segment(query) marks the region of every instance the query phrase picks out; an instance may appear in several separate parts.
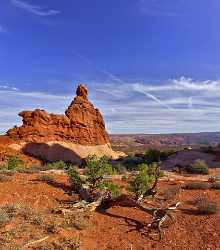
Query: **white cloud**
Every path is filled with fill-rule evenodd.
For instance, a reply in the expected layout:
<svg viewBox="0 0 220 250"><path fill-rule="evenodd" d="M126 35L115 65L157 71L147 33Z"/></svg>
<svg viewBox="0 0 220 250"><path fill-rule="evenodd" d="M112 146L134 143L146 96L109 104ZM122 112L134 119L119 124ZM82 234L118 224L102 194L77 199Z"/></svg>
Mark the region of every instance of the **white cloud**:
<svg viewBox="0 0 220 250"><path fill-rule="evenodd" d="M52 9L48 9L35 5L30 4L20 0L11 0L11 3L15 6L19 8L23 9L33 14L41 16L49 16L56 15L60 13L60 11Z"/></svg>
<svg viewBox="0 0 220 250"><path fill-rule="evenodd" d="M151 83L128 83L122 82L121 84L117 81L111 83L93 83L88 86L89 90L89 97L94 106L99 108L105 119L108 131L112 133L160 133L183 132L214 131L220 130L220 108L219 104L220 92L220 80L213 81L209 80L205 81L195 81L190 78L181 78L167 81L158 85ZM16 115L23 110L32 110L36 108L44 109L49 112L58 113L63 113L74 97L72 93L65 95L40 92L24 92L20 90L13 89L9 84L0 84L0 130L10 128L16 124L20 125L21 119Z"/></svg>
<svg viewBox="0 0 220 250"><path fill-rule="evenodd" d="M0 90L3 89L4 90L8 90L17 91L18 89L18 88L10 86L9 86L5 84L6 85L0 85Z"/></svg>

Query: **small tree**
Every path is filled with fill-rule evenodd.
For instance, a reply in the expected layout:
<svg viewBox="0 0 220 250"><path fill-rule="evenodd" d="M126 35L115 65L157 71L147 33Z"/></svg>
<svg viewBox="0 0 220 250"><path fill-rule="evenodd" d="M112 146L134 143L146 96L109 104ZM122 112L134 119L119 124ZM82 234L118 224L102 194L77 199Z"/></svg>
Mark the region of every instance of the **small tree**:
<svg viewBox="0 0 220 250"><path fill-rule="evenodd" d="M136 199L141 199L146 196L149 195L153 195L157 192L154 189L156 188L160 174L160 170L159 165L155 164L149 166L146 164L140 164L138 168L138 173L134 179L130 182L130 191L131 191L136 195Z"/></svg>
<svg viewBox="0 0 220 250"><path fill-rule="evenodd" d="M77 170L71 166L68 168L67 172L73 187L73 189L77 192L79 192L83 185L85 183L90 192L92 192L101 187L102 182L103 184L104 175L107 174L111 174L114 172L112 167L108 162L108 161L107 157L103 156L104 157L99 158L95 155L90 155L86 160L86 168L87 170L85 174L86 175L85 180L83 180Z"/></svg>
<svg viewBox="0 0 220 250"><path fill-rule="evenodd" d="M23 167L23 162L14 155L10 155L8 158L7 165L8 170L15 170L16 168Z"/></svg>
<svg viewBox="0 0 220 250"><path fill-rule="evenodd" d="M160 154L161 154L159 150L155 149L150 149L152 148L148 149L145 153L145 158L147 162L147 164L151 164L155 162L159 162L160 160Z"/></svg>
<svg viewBox="0 0 220 250"><path fill-rule="evenodd" d="M87 181L89 185L90 190L93 191L99 187L103 180L105 174L113 174L114 171L113 170L112 166L109 164L108 159L106 156L99 158L95 155L91 155L87 158L86 162L86 166L87 170L86 174L87 178Z"/></svg>
<svg viewBox="0 0 220 250"><path fill-rule="evenodd" d="M68 175L74 191L76 191L78 193L82 187L83 182L79 174L75 168L73 167L69 167L67 171Z"/></svg>

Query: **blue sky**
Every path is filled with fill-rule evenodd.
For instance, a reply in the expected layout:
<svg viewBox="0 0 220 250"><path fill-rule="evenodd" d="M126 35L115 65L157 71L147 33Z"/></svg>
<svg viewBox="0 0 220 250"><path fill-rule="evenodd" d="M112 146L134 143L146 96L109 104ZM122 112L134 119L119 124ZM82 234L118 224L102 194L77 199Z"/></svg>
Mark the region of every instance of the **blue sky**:
<svg viewBox="0 0 220 250"><path fill-rule="evenodd" d="M66 107L72 100L77 83L82 82L86 84L90 91L90 99L102 112L106 121L107 130L111 133L162 133L216 131L220 131L220 61L219 0L113 0L109 1L97 0L64 1L58 0L1 0L0 17L0 131L4 131L13 126L22 123L16 113L22 110L41 108L53 113L63 113Z"/></svg>

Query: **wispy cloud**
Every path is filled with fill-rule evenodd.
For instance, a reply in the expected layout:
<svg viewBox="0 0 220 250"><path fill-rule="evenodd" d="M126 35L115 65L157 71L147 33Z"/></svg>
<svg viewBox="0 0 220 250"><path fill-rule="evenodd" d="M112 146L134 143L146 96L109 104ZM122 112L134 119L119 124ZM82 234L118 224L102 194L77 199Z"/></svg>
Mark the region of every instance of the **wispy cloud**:
<svg viewBox="0 0 220 250"><path fill-rule="evenodd" d="M182 15L182 12L183 8L181 8L183 1L179 0L172 1L168 0L169 1L159 0L138 0L138 7L141 12L147 15L154 16L155 16L174 17Z"/></svg>
<svg viewBox="0 0 220 250"><path fill-rule="evenodd" d="M18 91L18 88L11 86L6 85L8 84L1 84L0 82L0 91L3 90L7 90Z"/></svg>
<svg viewBox="0 0 220 250"><path fill-rule="evenodd" d="M3 27L0 25L0 33L4 31Z"/></svg>
<svg viewBox="0 0 220 250"><path fill-rule="evenodd" d="M56 15L60 13L60 11L52 9L48 9L40 6L34 5L31 4L20 0L11 0L11 3L15 6L19 8L23 9L33 14L41 16L49 16Z"/></svg>
<svg viewBox="0 0 220 250"><path fill-rule="evenodd" d="M220 80L214 80L196 81L190 78L181 77L177 79L169 80L160 83L148 82L137 83L125 82L112 74L111 81L105 83L96 82L92 82L88 85L89 91L89 97L95 107L99 108L105 119L107 128L110 133L160 133L183 132L214 131L220 130L220 108L219 104L220 92ZM62 95L43 92L25 92L15 88L9 84L0 83L0 130L6 130L16 124L19 125L22 121L17 115L20 111L38 108L47 110L48 112L59 113L63 113L72 100L73 96L72 92Z"/></svg>

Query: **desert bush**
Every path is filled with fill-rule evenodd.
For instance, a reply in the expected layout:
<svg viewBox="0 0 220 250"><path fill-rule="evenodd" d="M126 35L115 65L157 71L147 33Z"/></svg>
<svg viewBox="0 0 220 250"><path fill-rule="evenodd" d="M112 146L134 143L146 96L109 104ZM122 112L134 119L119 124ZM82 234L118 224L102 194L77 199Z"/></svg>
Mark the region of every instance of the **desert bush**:
<svg viewBox="0 0 220 250"><path fill-rule="evenodd" d="M17 172L15 171L11 171L6 169L2 169L1 171L0 169L0 175L12 176Z"/></svg>
<svg viewBox="0 0 220 250"><path fill-rule="evenodd" d="M194 163L193 163L185 168L186 172L192 174L208 174L208 170L209 170L207 165L205 161L203 160L197 159L199 160L195 160Z"/></svg>
<svg viewBox="0 0 220 250"><path fill-rule="evenodd" d="M10 170L15 170L15 169L23 167L23 162L14 155L10 155L8 158L7 163L7 169Z"/></svg>
<svg viewBox="0 0 220 250"><path fill-rule="evenodd" d="M7 213L10 218L11 218L19 214L19 211L22 207L23 206L19 203L8 203L10 204L6 204L3 208L6 213Z"/></svg>
<svg viewBox="0 0 220 250"><path fill-rule="evenodd" d="M209 200L207 198L203 197L198 197L200 198L195 199L192 203L195 207L196 208L198 213L201 214L207 215L210 214L214 214L218 212L219 208L217 203Z"/></svg>
<svg viewBox="0 0 220 250"><path fill-rule="evenodd" d="M48 163L46 166L47 169L68 169L69 167L64 161L60 160L61 161L57 161L52 163Z"/></svg>
<svg viewBox="0 0 220 250"><path fill-rule="evenodd" d="M180 188L179 186L175 186L177 187L172 187L167 189L167 190L164 191L162 195L163 199L167 201L167 200L171 200L175 198L175 196L179 194L181 189Z"/></svg>
<svg viewBox="0 0 220 250"><path fill-rule="evenodd" d="M105 174L113 174L114 172L112 166L109 164L108 159L108 158L104 156L100 158L99 158L95 155L90 155L86 160L86 165L87 173L86 171L87 181L89 185L90 189L90 190L94 190L98 188L102 182Z"/></svg>
<svg viewBox="0 0 220 250"><path fill-rule="evenodd" d="M0 182L6 182L10 180L11 179L8 175L0 174Z"/></svg>
<svg viewBox="0 0 220 250"><path fill-rule="evenodd" d="M133 156L130 156L126 157L124 160L123 158L122 165L128 170L136 170L138 166L139 165L145 162L146 161L142 158Z"/></svg>
<svg viewBox="0 0 220 250"><path fill-rule="evenodd" d="M28 174L37 173L41 170L42 170L42 167L38 165L34 164L30 167L26 168L20 168L16 170L16 171L20 173L24 173Z"/></svg>
<svg viewBox="0 0 220 250"><path fill-rule="evenodd" d="M145 157L144 157L147 163L147 164L151 164L155 162L159 162L161 159L160 160L161 154L161 152L160 151L156 149L150 149L152 148L148 149L145 153Z"/></svg>
<svg viewBox="0 0 220 250"><path fill-rule="evenodd" d="M0 208L0 225L1 227L6 225L13 217L17 215L20 209L20 204L18 203L10 203L12 204L7 204L4 206Z"/></svg>
<svg viewBox="0 0 220 250"><path fill-rule="evenodd" d="M32 224L37 225L43 225L44 223L44 221L41 215L35 214L34 216L34 213L31 217L29 222Z"/></svg>
<svg viewBox="0 0 220 250"><path fill-rule="evenodd" d="M10 218L8 214L5 210L4 208L0 208L0 227L2 227L6 225L8 222L9 224Z"/></svg>
<svg viewBox="0 0 220 250"><path fill-rule="evenodd" d="M80 176L80 175L77 170L73 167L69 167L67 171L68 176L72 186L73 190L78 193L80 190L82 186L83 182Z"/></svg>
<svg viewBox="0 0 220 250"><path fill-rule="evenodd" d="M215 189L220 189L220 182L215 182L212 184L212 188Z"/></svg>
<svg viewBox="0 0 220 250"><path fill-rule="evenodd" d="M65 217L65 222L68 227L70 227L74 228L78 230L82 230L87 228L89 226L89 222L90 216L91 216L89 212L79 211L74 212L76 213L67 214Z"/></svg>
<svg viewBox="0 0 220 250"><path fill-rule="evenodd" d="M119 197L121 194L121 190L119 186L118 185L108 181L104 181L100 186L100 188L107 191L111 193L111 196L113 199Z"/></svg>
<svg viewBox="0 0 220 250"><path fill-rule="evenodd" d="M156 164L148 166L147 164L140 164L138 168L138 173L133 180L129 183L129 187L130 191L134 193L136 196L136 198L140 197L140 196L145 194L150 189L152 184L159 176L157 176L158 174L158 168L160 168Z"/></svg>
<svg viewBox="0 0 220 250"><path fill-rule="evenodd" d="M205 190L210 188L211 186L211 184L207 182L192 182L188 183L184 185L183 186L184 189L194 190L199 189Z"/></svg>
<svg viewBox="0 0 220 250"><path fill-rule="evenodd" d="M53 176L43 173L39 175L37 179L40 181L45 182L49 182L47 183L52 182L54 181L54 180Z"/></svg>

